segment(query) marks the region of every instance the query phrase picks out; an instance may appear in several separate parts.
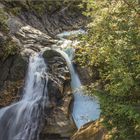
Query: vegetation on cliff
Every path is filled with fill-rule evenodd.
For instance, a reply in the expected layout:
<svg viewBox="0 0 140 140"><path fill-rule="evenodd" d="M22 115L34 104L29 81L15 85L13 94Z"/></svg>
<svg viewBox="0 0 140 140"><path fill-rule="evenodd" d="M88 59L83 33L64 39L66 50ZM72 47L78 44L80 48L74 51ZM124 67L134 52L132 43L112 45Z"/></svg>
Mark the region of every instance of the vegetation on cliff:
<svg viewBox="0 0 140 140"><path fill-rule="evenodd" d="M89 86L91 93L98 96L101 103L102 115L104 118L104 124L106 128L112 132L112 140L136 140L140 139L140 6L139 1L135 0L96 0L83 0L83 3L87 3L87 11L83 12L92 20L88 26L89 29L87 34L82 38L83 42L81 47L78 51L77 57L77 61L81 63L81 65L85 66L90 67L92 71L92 75L95 82Z"/></svg>
<svg viewBox="0 0 140 140"><path fill-rule="evenodd" d="M18 1L12 0L4 0L0 1L0 43L0 58L1 60L5 60L9 55L14 55L18 53L20 49L20 48L17 44L12 37L13 36L9 28L8 20L12 18L18 18L23 20L23 16L26 15L27 19L32 17L28 17L28 14L32 16L34 15L36 18L40 20L40 22L44 23L45 21L42 21L42 15L45 14L49 17L50 16L54 13L59 13L60 11L62 12L68 9L69 12L67 13L70 15L76 15L80 13L81 13L82 8L79 7L79 2L80 4L81 0L76 1L78 0L71 1L71 0L55 1L49 0L50 1L43 0L39 1L29 0ZM48 27L45 27L43 28L49 30ZM38 25L42 23L34 23ZM33 22L34 18L31 22L31 23ZM45 26L44 24L42 25Z"/></svg>
<svg viewBox="0 0 140 140"><path fill-rule="evenodd" d="M9 55L13 55L17 53L19 49L19 47L13 40L9 34L9 30L7 22L8 22L8 15L6 11L2 8L0 8L0 60L5 60Z"/></svg>
<svg viewBox="0 0 140 140"><path fill-rule="evenodd" d="M78 4L80 4L82 0L71 0L73 1L69 0L43 0L39 1L29 0L18 1L12 0L3 0L3 3L7 5L7 11L9 8L9 12L10 12L16 15L20 15L22 11L31 11L35 13L36 15L40 16L45 12L47 11L48 14L54 14L52 13L57 12L61 10L69 9L70 13L69 11L70 14L78 12L79 14L82 8L78 6L80 5Z"/></svg>

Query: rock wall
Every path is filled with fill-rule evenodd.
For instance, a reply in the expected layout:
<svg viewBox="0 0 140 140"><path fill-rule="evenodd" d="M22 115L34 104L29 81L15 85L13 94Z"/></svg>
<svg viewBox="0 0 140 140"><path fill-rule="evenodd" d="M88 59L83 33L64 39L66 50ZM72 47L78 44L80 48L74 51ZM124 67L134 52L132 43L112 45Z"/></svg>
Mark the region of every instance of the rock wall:
<svg viewBox="0 0 140 140"><path fill-rule="evenodd" d="M58 140L59 139L69 139L77 129L77 128L72 118L71 112L71 108L73 97L73 96L70 84L71 80L70 75L66 62L62 56L57 52L54 50L48 50L44 52L44 57L47 63L49 76L48 88L48 92L50 101L50 106L48 110L47 108L48 113L46 113L46 117L45 126L42 132L41 136L46 138L45 139L45 140L54 139Z"/></svg>
<svg viewBox="0 0 140 140"><path fill-rule="evenodd" d="M75 12L75 14L70 14L69 9L64 7L61 9L55 10L53 13L48 11L47 9L40 15L36 9L32 10L27 1L20 2L22 1L9 1L5 0L0 2L0 59L0 107L7 105L13 102L18 99L23 87L28 63L28 59L31 53L35 51L40 51L42 48L49 47L55 42L54 38L56 34L64 30L69 30L81 27L84 22L83 17ZM28 8L25 6L29 6Z"/></svg>
<svg viewBox="0 0 140 140"><path fill-rule="evenodd" d="M58 32L59 33L64 30L70 30L81 27L83 23L83 17L79 16L79 14L74 15L70 15L68 10L60 10L50 15L47 11L41 16L36 15L33 11L22 11L17 16L11 12L7 11L7 9L10 5L0 2L0 8L5 14L7 18L4 20L6 31L0 28L0 52L0 107L6 106L18 100L22 94L27 69L28 65L29 57L32 53L37 52L43 49L50 49L52 44L56 43L55 36ZM49 76L48 89L49 93L50 103L45 112L44 117L45 121L43 125L43 130L41 134L41 140L66 140L70 138L77 129L72 118L71 113L71 109L73 97L70 85L70 75L65 61L59 53L48 51L50 53L44 55L48 65L48 70ZM14 41L14 46L12 45ZM6 40L10 40L9 42Z"/></svg>

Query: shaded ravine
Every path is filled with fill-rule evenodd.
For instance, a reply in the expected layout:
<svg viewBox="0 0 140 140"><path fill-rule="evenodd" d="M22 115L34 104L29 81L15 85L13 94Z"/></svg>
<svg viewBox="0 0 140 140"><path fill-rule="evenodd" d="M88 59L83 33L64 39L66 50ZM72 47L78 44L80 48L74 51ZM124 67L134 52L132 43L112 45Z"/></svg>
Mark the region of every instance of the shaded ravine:
<svg viewBox="0 0 140 140"><path fill-rule="evenodd" d="M30 58L27 77L23 94L23 96L20 101L16 103L4 108L0 110L0 140L39 140L39 136L42 125L42 120L44 109L48 102L47 87L48 78L46 72L46 65L41 55L39 54L34 54L34 55L30 57Z"/></svg>

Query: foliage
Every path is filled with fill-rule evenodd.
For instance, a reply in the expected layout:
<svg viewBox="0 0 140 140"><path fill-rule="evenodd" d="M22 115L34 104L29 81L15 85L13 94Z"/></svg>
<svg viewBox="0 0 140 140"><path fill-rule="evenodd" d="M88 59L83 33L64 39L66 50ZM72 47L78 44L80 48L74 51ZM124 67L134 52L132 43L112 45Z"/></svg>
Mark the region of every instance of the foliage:
<svg viewBox="0 0 140 140"><path fill-rule="evenodd" d="M104 116L105 120L106 127L111 129L115 128L116 130L111 138L114 140L136 140L140 139L140 81L140 6L137 0L88 0L90 1L83 0L83 3L86 3L87 7L87 11L83 13L89 17L90 17L91 21L88 27L88 33L82 39L83 41L77 55L77 61L86 66L90 67L94 74L95 70L97 75L98 72L98 77L96 74L96 81L92 85L90 89L94 95L96 93L99 98L101 102L102 115ZM96 90L98 86L101 89Z"/></svg>
<svg viewBox="0 0 140 140"><path fill-rule="evenodd" d="M19 51L19 47L13 40L10 36L9 33L9 28L7 23L8 19L8 15L4 8L0 8L0 60L3 61L10 55L14 55Z"/></svg>
<svg viewBox="0 0 140 140"><path fill-rule="evenodd" d="M17 44L17 43L13 41L11 37L7 37L7 38L0 46L1 47L0 50L0 60L4 61L8 56L17 54L18 53L20 48Z"/></svg>

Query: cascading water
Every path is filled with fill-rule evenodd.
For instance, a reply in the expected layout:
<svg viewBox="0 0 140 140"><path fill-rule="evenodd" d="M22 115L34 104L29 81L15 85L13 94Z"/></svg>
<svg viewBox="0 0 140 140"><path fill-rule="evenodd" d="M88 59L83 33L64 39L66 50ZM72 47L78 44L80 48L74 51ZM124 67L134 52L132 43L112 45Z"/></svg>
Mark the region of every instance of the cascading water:
<svg viewBox="0 0 140 140"><path fill-rule="evenodd" d="M72 90L73 88L74 98L74 103L73 110L72 114L75 122L78 128L79 128L83 125L89 122L90 121L98 119L100 114L99 104L96 98L85 95L84 94L83 90L81 88L82 85L79 78L78 74L76 73L72 64L71 57L69 56L72 56L73 52L72 50L71 52L72 54L69 54L69 55L63 51L62 51L59 49L56 50L65 58L65 59L69 68L71 75L71 80L72 78L71 84Z"/></svg>
<svg viewBox="0 0 140 140"><path fill-rule="evenodd" d="M83 125L90 121L98 119L100 115L100 107L97 99L95 98L97 97L91 97L86 95L85 96L83 91L81 88L82 84L81 83L78 75L74 69L72 62L72 60L74 56L74 48L71 47L74 46L79 42L76 41L72 42L71 40L65 39L63 37L75 34L80 34L85 32L82 30L78 30L80 31L72 32L65 32L58 35L61 39L60 45L58 49L57 50L65 59L69 68L71 75L71 80L72 78L71 84L72 90L73 88L74 98L74 103L73 110L72 114L75 122L78 128L79 128ZM61 49L63 50L60 50Z"/></svg>
<svg viewBox="0 0 140 140"><path fill-rule="evenodd" d="M41 54L35 53L37 54L32 55L30 58L27 77L26 79L24 91L21 100L7 107L0 109L0 140L39 140L39 135L43 126L43 121L44 111L47 106L48 106L49 102L48 94L47 89L48 78L47 71L47 67ZM72 60L74 53L74 49L69 46L74 45L75 45L79 42L75 41L73 42L67 39L63 39L63 33L58 37L60 37L60 41L58 41L57 47L55 46L56 47L58 52L60 52L65 59L68 65L71 75L71 80L72 78L71 84L74 94L74 106L72 114L76 124L78 128L84 124L92 120L94 120L98 118L100 114L99 105L97 100L88 96L84 95L82 90L80 89L81 85L81 83L77 74L74 69L73 65L72 64ZM64 32L64 35L67 36L77 33L79 34L81 32L77 31L75 32ZM61 48L64 50L59 49L57 48ZM76 90L79 89L81 90Z"/></svg>
<svg viewBox="0 0 140 140"><path fill-rule="evenodd" d="M25 85L25 87L22 99L18 102L2 109L0 111L0 140L39 140L39 134L41 129L42 119L43 114L45 106L47 106L48 100L47 91L47 87L48 77L46 73L46 65L41 55L40 54L36 54L30 57L28 72L28 73Z"/></svg>

